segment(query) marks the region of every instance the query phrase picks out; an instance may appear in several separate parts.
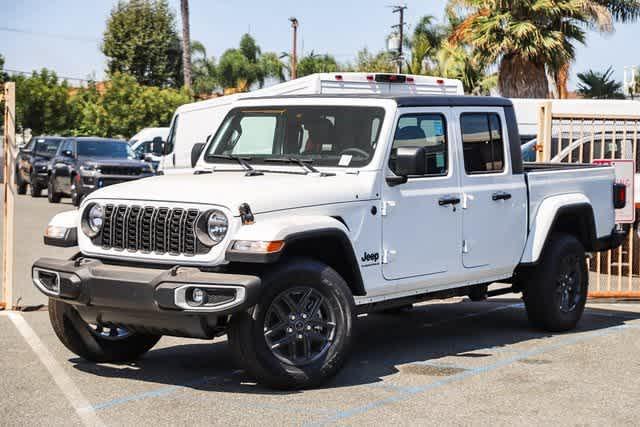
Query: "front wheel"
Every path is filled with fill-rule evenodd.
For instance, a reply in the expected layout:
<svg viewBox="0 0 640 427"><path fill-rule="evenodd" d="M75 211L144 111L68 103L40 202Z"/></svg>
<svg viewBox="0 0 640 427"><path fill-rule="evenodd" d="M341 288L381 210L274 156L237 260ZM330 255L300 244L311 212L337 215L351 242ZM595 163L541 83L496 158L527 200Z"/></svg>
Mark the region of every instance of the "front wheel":
<svg viewBox="0 0 640 427"><path fill-rule="evenodd" d="M37 177L33 175L31 176L30 193L31 197L36 198L36 197L40 197L43 189L37 184Z"/></svg>
<svg viewBox="0 0 640 427"><path fill-rule="evenodd" d="M540 263L523 278L523 297L530 322L536 327L551 332L558 332L573 329L581 318L586 302L588 290L588 273L586 263L584 247L574 236L562 233L556 233L549 237Z"/></svg>
<svg viewBox="0 0 640 427"><path fill-rule="evenodd" d="M151 349L160 339L159 335L133 333L124 328L111 325L95 324L86 323L72 306L61 301L49 299L49 315L54 331L60 340L70 351L87 360L95 362L117 362L135 360Z"/></svg>
<svg viewBox="0 0 640 427"><path fill-rule="evenodd" d="M47 189L47 193L48 201L51 203L59 203L61 199L61 197L60 193L56 193L55 189L54 176L50 177L50 178L48 182Z"/></svg>
<svg viewBox="0 0 640 427"><path fill-rule="evenodd" d="M353 296L346 283L336 271L324 264L310 259L292 259L263 276L263 294L258 303L252 309L232 316L228 332L229 343L238 360L242 360L247 371L261 383L278 389L297 389L317 386L336 374L345 362L350 350L355 313Z"/></svg>
<svg viewBox="0 0 640 427"><path fill-rule="evenodd" d="M16 172L15 176L16 188L18 194L21 195L25 195L27 191L27 184L22 178L19 172Z"/></svg>

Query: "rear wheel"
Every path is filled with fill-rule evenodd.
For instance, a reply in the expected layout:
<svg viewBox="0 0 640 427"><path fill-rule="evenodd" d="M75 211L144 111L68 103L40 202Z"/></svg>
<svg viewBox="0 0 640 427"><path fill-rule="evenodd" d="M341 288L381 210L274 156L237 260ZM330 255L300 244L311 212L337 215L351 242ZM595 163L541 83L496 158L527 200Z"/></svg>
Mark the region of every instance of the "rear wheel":
<svg viewBox="0 0 640 427"><path fill-rule="evenodd" d="M557 233L552 235L546 245L540 264L528 272L527 277L523 278L523 297L530 322L536 327L553 332L566 331L574 328L580 319L584 310L588 291L588 276L584 248L580 242L574 236L562 233Z"/></svg>
<svg viewBox="0 0 640 427"><path fill-rule="evenodd" d="M85 359L96 362L115 362L135 360L151 349L160 340L160 335L140 334L131 332L124 328L111 325L95 324L86 323L72 306L61 301L49 299L49 315L54 331L63 344L73 353Z"/></svg>
<svg viewBox="0 0 640 427"><path fill-rule="evenodd" d="M60 193L56 193L55 188L54 177L52 176L48 179L47 192L48 201L51 203L59 203L61 199L61 197Z"/></svg>
<svg viewBox="0 0 640 427"><path fill-rule="evenodd" d="M263 293L258 304L251 309L233 316L228 330L229 342L238 359L243 361L248 372L257 378L259 382L276 388L287 389L305 388L319 385L337 373L345 361L350 350L355 312L353 298L347 284L334 270L322 263L308 259L293 259L263 277Z"/></svg>

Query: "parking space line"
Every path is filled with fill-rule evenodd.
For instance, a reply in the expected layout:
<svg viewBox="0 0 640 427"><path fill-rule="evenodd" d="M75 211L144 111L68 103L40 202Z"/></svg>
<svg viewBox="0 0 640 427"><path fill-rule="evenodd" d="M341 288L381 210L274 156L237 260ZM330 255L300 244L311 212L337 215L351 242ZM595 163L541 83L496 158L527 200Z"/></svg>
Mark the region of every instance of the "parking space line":
<svg viewBox="0 0 640 427"><path fill-rule="evenodd" d="M305 425L310 426L322 426L359 415L384 406L409 399L418 394L424 393L445 385L456 382L510 365L515 362L568 346L601 337L623 332L632 329L640 329L640 324L624 324L572 336L551 344L520 352L513 356L488 365L470 369L441 380L420 386L400 388L395 395L386 398L373 401L364 405L337 412L333 415Z"/></svg>
<svg viewBox="0 0 640 427"><path fill-rule="evenodd" d="M27 343L53 378L56 384L73 408L84 425L89 426L104 426L104 424L98 417L94 409L72 380L64 371L35 332L20 313L16 312L0 312L9 318Z"/></svg>

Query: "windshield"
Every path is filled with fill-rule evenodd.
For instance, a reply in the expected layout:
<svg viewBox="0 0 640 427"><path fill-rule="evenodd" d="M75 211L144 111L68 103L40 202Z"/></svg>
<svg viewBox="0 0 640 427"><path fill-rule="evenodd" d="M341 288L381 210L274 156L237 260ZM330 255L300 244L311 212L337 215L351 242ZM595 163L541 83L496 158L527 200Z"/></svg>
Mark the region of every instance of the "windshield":
<svg viewBox="0 0 640 427"><path fill-rule="evenodd" d="M359 167L369 163L375 150L384 116L384 109L375 107L324 106L320 107L289 106L268 108L246 108L232 110L226 118L209 147L205 159L208 162L226 161L213 157L217 155L234 155L246 158L254 164L280 158L300 158L317 166Z"/></svg>
<svg viewBox="0 0 640 427"><path fill-rule="evenodd" d="M134 159L134 154L129 145L124 141L100 141L86 140L84 141L78 141L77 146L77 152L78 156L89 157L104 157L122 159Z"/></svg>
<svg viewBox="0 0 640 427"><path fill-rule="evenodd" d="M39 155L47 156L52 157L56 153L59 146L62 140L60 139L37 139L35 147L35 153Z"/></svg>

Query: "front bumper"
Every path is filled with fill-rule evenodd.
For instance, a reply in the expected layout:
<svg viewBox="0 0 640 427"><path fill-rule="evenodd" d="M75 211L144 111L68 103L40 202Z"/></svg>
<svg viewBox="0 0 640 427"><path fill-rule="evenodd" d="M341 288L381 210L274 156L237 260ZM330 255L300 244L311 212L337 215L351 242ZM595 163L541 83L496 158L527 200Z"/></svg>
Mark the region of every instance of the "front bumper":
<svg viewBox="0 0 640 427"><path fill-rule="evenodd" d="M59 299L75 306L85 321L93 323L97 322L121 325L131 329L167 335L209 338L217 334L223 318L232 313L247 309L256 303L261 282L259 277L253 276L201 271L197 268L175 267L171 269L151 267L126 266L106 264L99 259L81 258L66 260L50 258L39 258L32 267L33 284L43 293L51 298ZM195 306L190 301L190 293L195 287L205 290L207 305Z"/></svg>

